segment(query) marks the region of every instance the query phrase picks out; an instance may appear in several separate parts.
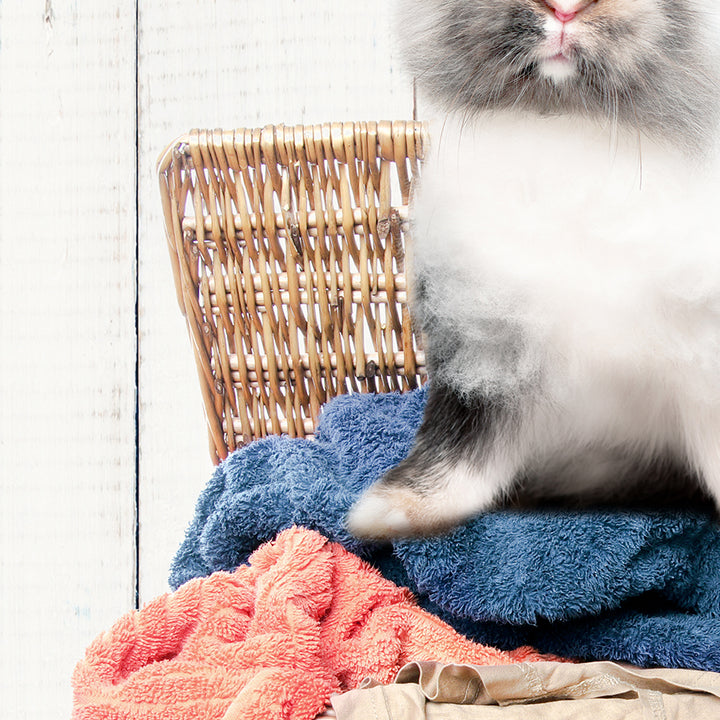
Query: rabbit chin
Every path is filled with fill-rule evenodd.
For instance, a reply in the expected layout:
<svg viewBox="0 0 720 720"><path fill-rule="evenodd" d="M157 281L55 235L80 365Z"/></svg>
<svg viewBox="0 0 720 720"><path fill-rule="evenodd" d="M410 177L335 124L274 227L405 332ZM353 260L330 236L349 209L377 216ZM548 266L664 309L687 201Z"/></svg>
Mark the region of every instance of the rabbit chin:
<svg viewBox="0 0 720 720"><path fill-rule="evenodd" d="M578 72L577 67L574 61L562 54L559 53L550 57L541 60L538 65L541 74L557 84L561 84L577 76Z"/></svg>

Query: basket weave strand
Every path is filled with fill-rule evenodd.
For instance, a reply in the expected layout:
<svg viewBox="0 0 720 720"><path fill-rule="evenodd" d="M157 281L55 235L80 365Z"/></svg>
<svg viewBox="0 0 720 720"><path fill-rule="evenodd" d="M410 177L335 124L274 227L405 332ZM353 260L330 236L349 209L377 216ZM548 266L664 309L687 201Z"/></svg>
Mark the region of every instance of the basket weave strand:
<svg viewBox="0 0 720 720"><path fill-rule="evenodd" d="M196 359L209 430L212 458L216 463L241 444L270 433L311 437L321 405L333 396L348 392L369 392L411 389L425 379L424 359L411 324L404 271L408 198L422 158L424 130L420 122L397 122L356 122L227 131L194 130L174 142L159 159L159 175L166 230L178 300L186 320Z"/></svg>

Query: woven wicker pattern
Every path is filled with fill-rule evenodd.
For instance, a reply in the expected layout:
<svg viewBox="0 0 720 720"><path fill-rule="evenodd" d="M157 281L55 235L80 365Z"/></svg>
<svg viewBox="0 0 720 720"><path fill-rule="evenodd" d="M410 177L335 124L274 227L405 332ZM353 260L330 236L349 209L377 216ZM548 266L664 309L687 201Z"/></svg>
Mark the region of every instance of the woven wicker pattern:
<svg viewBox="0 0 720 720"><path fill-rule="evenodd" d="M209 428L212 458L217 462L241 444L270 433L311 436L321 403L340 393L411 389L424 379L423 355L418 349L406 304L404 254L408 196L421 159L423 127L415 122L357 122L228 131L192 131L172 144L159 161L160 184L168 239L179 304L185 316L196 357Z"/></svg>

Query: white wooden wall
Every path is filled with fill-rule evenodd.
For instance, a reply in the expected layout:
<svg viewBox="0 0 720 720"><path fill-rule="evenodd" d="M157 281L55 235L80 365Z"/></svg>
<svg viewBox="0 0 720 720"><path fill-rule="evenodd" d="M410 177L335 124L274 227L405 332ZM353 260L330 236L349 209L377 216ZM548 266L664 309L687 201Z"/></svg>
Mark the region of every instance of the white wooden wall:
<svg viewBox="0 0 720 720"><path fill-rule="evenodd" d="M409 82L399 73L389 38L387 0L154 0L0 0L0 651L0 717L8 720L70 717L70 674L91 640L125 612L167 590L167 569L192 513L196 498L212 471L198 386L183 319L176 304L161 219L154 162L167 143L191 127L230 127L352 119L409 119L413 108Z"/></svg>

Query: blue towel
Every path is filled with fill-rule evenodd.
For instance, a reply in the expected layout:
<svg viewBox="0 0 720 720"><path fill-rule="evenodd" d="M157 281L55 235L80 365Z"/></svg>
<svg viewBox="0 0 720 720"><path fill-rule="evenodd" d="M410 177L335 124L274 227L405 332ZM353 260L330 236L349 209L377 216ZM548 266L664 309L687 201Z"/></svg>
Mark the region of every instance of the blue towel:
<svg viewBox="0 0 720 720"><path fill-rule="evenodd" d="M198 501L195 516L172 564L170 583L173 589L191 578L237 567L259 546L293 524L312 528L368 560L388 578L411 589L425 607L474 640L504 648L530 643L542 651L582 659L608 659L648 666L684 667L720 671L720 529L712 519L702 514L622 511L566 512L505 510L487 513L441 537L382 545L361 542L348 534L343 525L345 514L360 492L407 455L421 419L425 390L402 394L340 396L327 404L322 413L315 441L274 437L259 440L237 451L218 467Z"/></svg>

